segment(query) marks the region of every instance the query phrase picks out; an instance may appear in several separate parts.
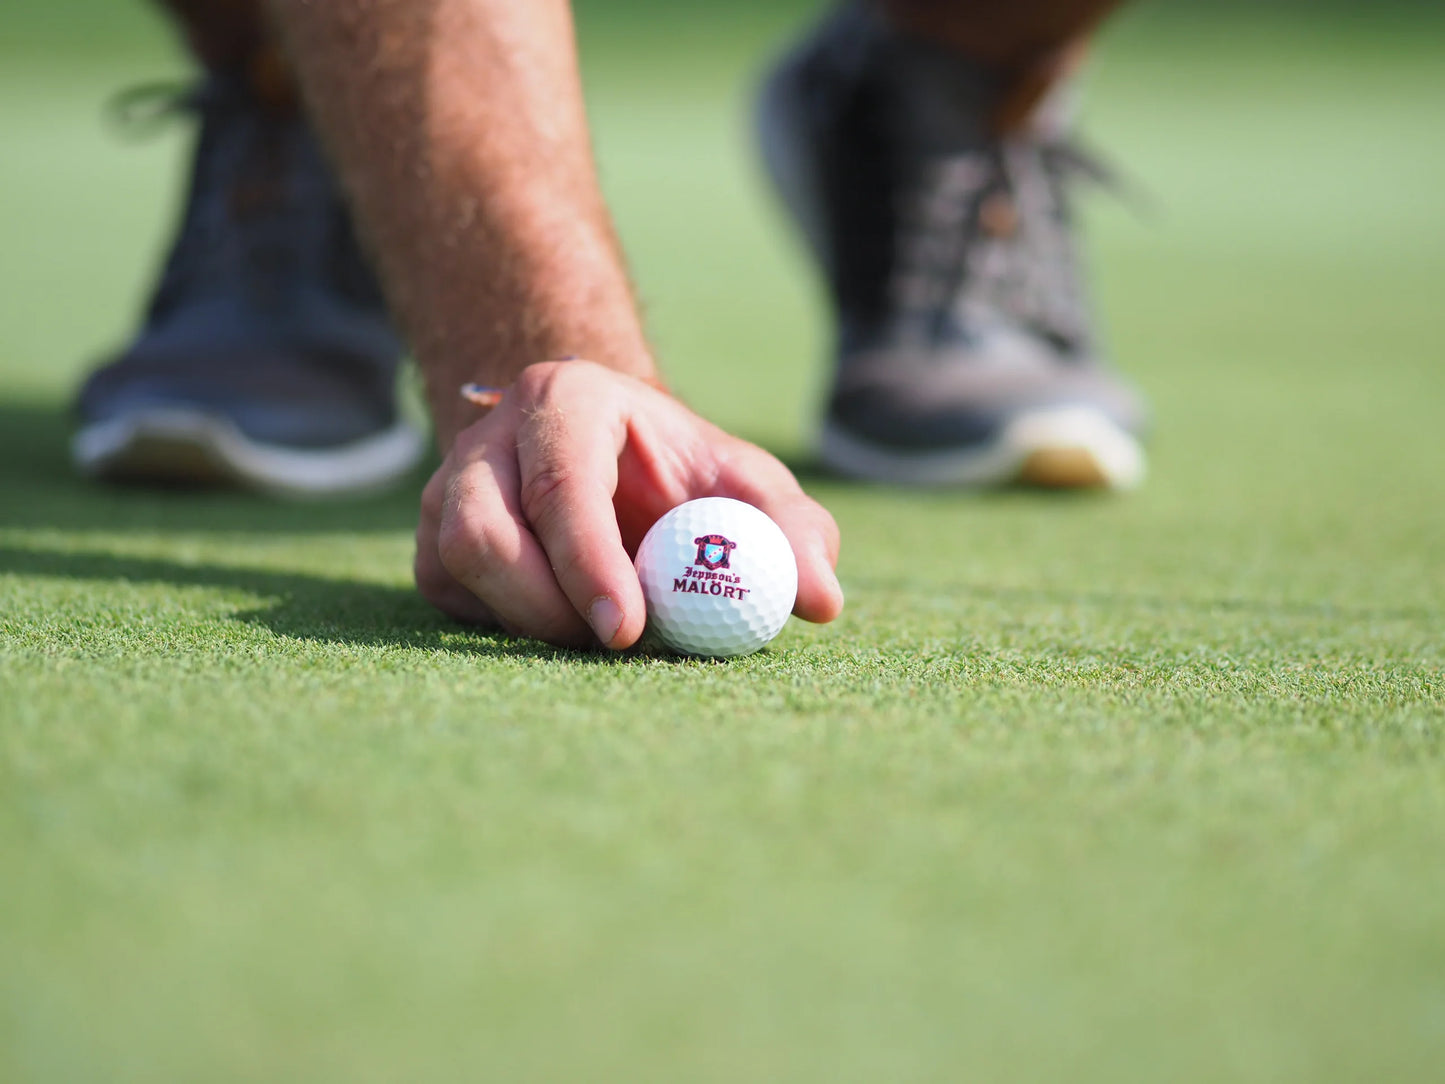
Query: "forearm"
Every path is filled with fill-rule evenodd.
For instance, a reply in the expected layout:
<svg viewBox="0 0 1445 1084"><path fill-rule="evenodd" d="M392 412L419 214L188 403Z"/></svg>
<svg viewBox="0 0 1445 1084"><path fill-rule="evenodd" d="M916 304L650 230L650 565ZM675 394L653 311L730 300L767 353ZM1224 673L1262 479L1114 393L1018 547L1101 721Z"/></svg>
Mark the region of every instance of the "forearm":
<svg viewBox="0 0 1445 1084"><path fill-rule="evenodd" d="M655 374L593 164L577 67L570 11L566 0L325 0L271 0L314 119L342 175L398 317L408 331L424 376L442 448L469 418L456 389L466 381L504 385L531 362L575 354L644 378Z"/></svg>

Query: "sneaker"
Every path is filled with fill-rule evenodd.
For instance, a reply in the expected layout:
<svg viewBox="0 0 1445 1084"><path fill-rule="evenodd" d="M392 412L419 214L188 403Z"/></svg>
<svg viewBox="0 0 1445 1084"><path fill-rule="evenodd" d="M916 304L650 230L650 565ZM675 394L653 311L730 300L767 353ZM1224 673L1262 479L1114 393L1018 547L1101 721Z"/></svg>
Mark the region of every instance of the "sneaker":
<svg viewBox="0 0 1445 1084"><path fill-rule="evenodd" d="M759 134L768 171L816 257L830 289L837 325L835 371L821 436L821 459L844 475L890 483L1129 488L1143 479L1145 410L1138 394L1099 360L1075 252L1066 188L1079 174L1098 172L1040 121L1029 130L1001 139L988 122L1004 90L999 77L933 43L899 32L866 4L846 2L777 67L765 83L758 111Z"/></svg>
<svg viewBox="0 0 1445 1084"><path fill-rule="evenodd" d="M76 403L80 424L72 443L73 459L82 473L109 480L239 485L279 496L304 497L352 494L381 489L408 474L424 455L424 437L397 409L397 375L404 348L387 315L380 291L357 246L348 215L316 141L299 114L267 109L239 79L213 75L182 103L200 115L201 129L184 217L139 334L121 355L89 376Z"/></svg>

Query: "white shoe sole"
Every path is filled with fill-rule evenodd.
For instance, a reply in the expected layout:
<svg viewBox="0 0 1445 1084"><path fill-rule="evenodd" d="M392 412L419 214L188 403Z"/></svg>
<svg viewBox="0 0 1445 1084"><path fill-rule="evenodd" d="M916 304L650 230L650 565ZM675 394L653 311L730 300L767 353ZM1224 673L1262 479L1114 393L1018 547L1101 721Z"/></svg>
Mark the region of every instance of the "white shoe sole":
<svg viewBox="0 0 1445 1084"><path fill-rule="evenodd" d="M825 422L820 443L820 458L831 470L855 478L900 485L981 487L1019 485L1047 488L1128 490L1139 486L1146 474L1145 456L1138 440L1099 411L1085 406L1031 411L1011 420L994 443L982 448L911 453L861 440L835 424Z"/></svg>
<svg viewBox="0 0 1445 1084"><path fill-rule="evenodd" d="M77 469L87 476L109 479L201 484L233 484L274 496L292 499L359 495L383 490L413 470L425 452L425 439L419 429L402 420L380 434L336 448L320 449L287 448L253 442L225 417L176 407L142 412L85 427L72 438L72 457Z"/></svg>

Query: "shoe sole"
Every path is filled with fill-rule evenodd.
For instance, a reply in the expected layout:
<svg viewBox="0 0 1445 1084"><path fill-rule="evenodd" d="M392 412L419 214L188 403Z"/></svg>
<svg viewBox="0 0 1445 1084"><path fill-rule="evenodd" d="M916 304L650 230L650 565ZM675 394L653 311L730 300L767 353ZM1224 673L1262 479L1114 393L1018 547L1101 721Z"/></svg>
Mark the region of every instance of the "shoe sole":
<svg viewBox="0 0 1445 1084"><path fill-rule="evenodd" d="M235 485L273 496L291 499L362 495L386 489L413 470L425 452L425 438L414 426L402 420L378 435L336 448L323 450L284 448L252 441L227 419L209 413L179 409L164 409L135 414L82 428L72 440L72 458L80 473L103 480L212 486Z"/></svg>
<svg viewBox="0 0 1445 1084"><path fill-rule="evenodd" d="M823 465L840 474L864 480L901 485L993 487L1015 485L1040 488L1129 490L1138 486L1146 476L1145 456L1138 440L1099 411L1088 407L1071 407L1022 413L1005 426L997 440L984 447L943 451L909 452L865 441L833 422L826 422L819 442Z"/></svg>

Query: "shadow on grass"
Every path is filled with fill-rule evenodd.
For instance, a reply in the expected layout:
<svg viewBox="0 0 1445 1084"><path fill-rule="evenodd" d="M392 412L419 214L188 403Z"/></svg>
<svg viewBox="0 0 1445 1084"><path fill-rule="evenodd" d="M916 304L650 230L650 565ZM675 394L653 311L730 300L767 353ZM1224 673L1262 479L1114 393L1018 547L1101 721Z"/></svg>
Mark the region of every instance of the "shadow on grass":
<svg viewBox="0 0 1445 1084"><path fill-rule="evenodd" d="M55 408L10 404L0 406L0 528L43 529L121 533L197 532L275 534L409 533L415 528L419 496L431 464L389 493L367 498L286 502L238 491L103 485L79 477L71 465L68 448L71 425L64 412ZM915 502L1039 500L1039 494L1029 491L964 493L954 490L901 490L896 487L870 486L839 477L808 456L784 458L803 486L826 502L830 493L851 492L905 493Z"/></svg>
<svg viewBox="0 0 1445 1084"><path fill-rule="evenodd" d="M15 547L0 547L0 573L89 581L104 580L240 590L270 599L265 606L232 614L234 620L263 627L284 637L371 647L404 647L481 657L534 659L608 666L673 657L641 649L622 654L601 651L572 651L452 622L432 608L414 589L327 578L310 574L208 564L189 564L164 559L124 557L92 552L73 553Z"/></svg>
<svg viewBox="0 0 1445 1084"><path fill-rule="evenodd" d="M388 494L360 499L286 503L236 491L225 491L105 486L80 478L71 467L68 448L71 425L64 412L53 407L0 404L0 527L125 532L206 531L250 533L326 533L412 531L415 526L418 498L426 477L423 471Z"/></svg>

